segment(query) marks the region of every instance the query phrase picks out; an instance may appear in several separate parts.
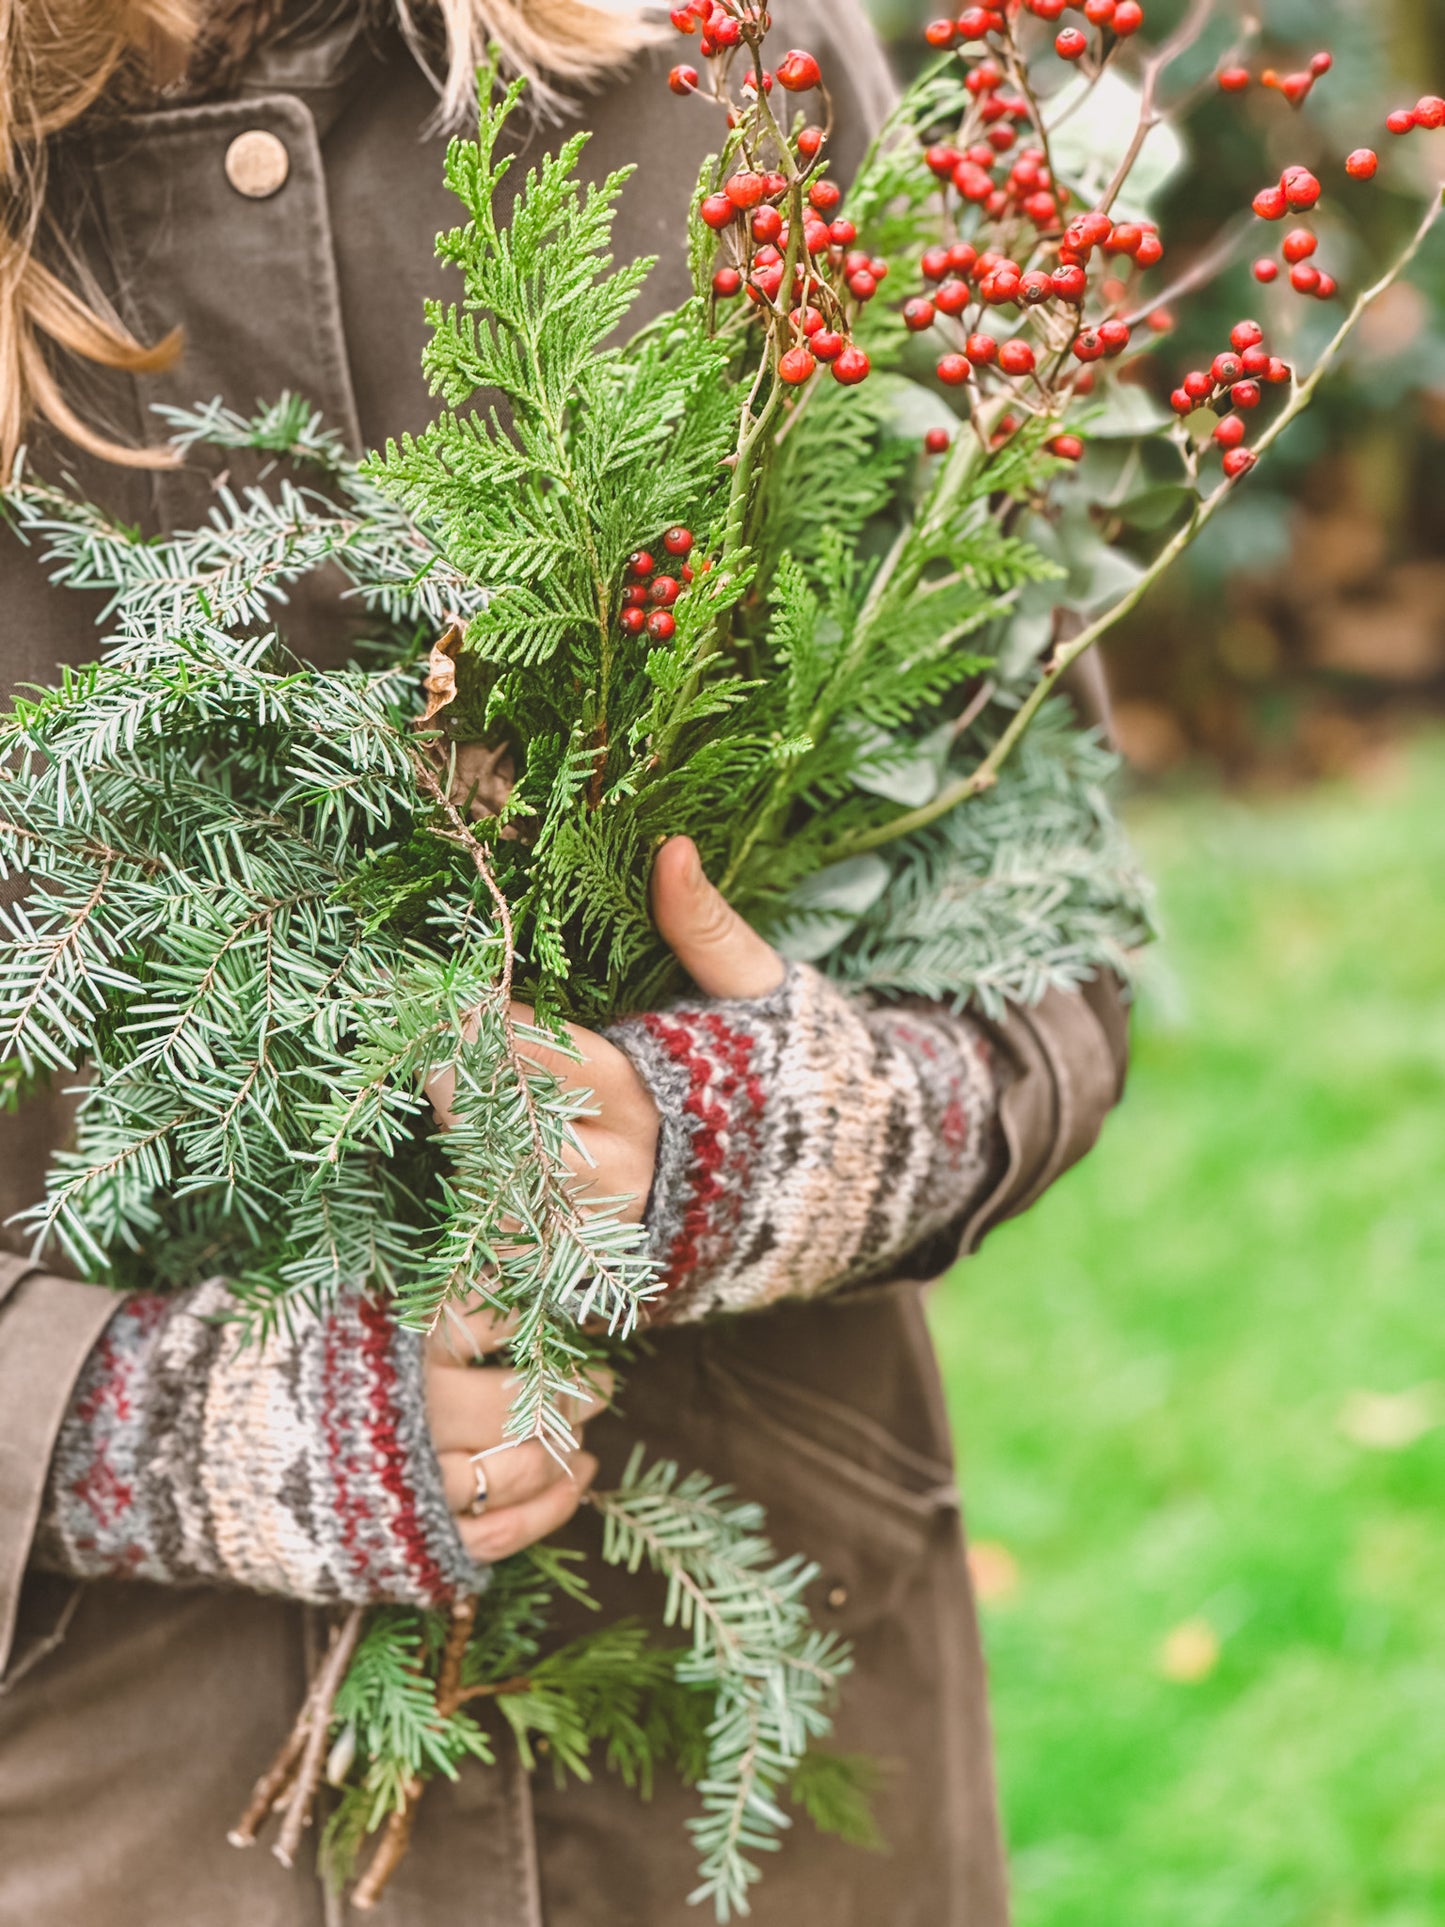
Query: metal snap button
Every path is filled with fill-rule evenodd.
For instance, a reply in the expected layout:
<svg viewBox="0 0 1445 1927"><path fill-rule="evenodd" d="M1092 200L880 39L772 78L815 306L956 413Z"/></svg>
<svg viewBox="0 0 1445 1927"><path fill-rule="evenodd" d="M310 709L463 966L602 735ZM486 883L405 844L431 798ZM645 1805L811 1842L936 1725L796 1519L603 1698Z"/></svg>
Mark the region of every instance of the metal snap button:
<svg viewBox="0 0 1445 1927"><path fill-rule="evenodd" d="M827 1605L834 1610L841 1610L848 1602L849 1594L847 1588L841 1584L836 1584L827 1592Z"/></svg>
<svg viewBox="0 0 1445 1927"><path fill-rule="evenodd" d="M247 198L266 199L278 192L288 178L290 162L286 147L278 136L265 129L252 129L239 134L230 143L224 156L224 171L229 182L236 191Z"/></svg>

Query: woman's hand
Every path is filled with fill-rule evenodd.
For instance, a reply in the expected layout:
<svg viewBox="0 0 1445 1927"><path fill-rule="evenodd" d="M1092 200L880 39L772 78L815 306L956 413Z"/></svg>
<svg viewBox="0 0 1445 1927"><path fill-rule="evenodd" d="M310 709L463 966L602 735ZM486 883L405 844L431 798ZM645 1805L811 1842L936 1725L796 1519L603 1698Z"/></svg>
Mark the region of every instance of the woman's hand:
<svg viewBox="0 0 1445 1927"><path fill-rule="evenodd" d="M479 1370L471 1361L494 1353L506 1343L507 1328L484 1308L440 1325L427 1344L427 1407L434 1444L441 1462L447 1497L468 1552L477 1560L498 1561L557 1531L571 1518L597 1471L596 1458L580 1449L565 1467L538 1442L502 1445L512 1386L511 1373L497 1364ZM629 1059L605 1038L581 1026L567 1026L577 1057L546 1046L528 1046L528 1057L554 1074L561 1085L589 1097L588 1113L575 1123L580 1149L569 1149L568 1160L580 1199L624 1199L617 1212L625 1220L640 1221L652 1183L659 1126L656 1104ZM782 959L730 906L705 876L691 839L677 836L659 850L652 878L652 909L659 930L702 993L716 998L748 998L766 995L782 983ZM576 1433L600 1409L611 1388L604 1374L592 1388L580 1388L573 1420ZM454 1080L448 1071L433 1081L430 1093L440 1121L447 1125ZM479 1494L478 1455L488 1499L480 1516L470 1511ZM516 1004L517 1018L529 1022L531 1010Z"/></svg>

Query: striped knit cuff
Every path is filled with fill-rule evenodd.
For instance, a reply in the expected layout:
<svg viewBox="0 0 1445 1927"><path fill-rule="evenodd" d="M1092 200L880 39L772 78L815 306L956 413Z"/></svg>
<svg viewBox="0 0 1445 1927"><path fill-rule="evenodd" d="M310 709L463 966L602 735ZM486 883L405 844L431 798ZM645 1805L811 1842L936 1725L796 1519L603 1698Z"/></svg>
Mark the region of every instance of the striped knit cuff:
<svg viewBox="0 0 1445 1927"><path fill-rule="evenodd" d="M77 1383L52 1461L36 1553L38 1563L83 1577L128 1576L160 1582L228 1584L315 1602L437 1604L483 1583L450 1518L426 1422L420 1338L398 1330L380 1305L355 1297L250 1347L238 1343L228 1287L216 1280L176 1298L138 1295L125 1300L102 1334Z"/></svg>
<svg viewBox="0 0 1445 1927"><path fill-rule="evenodd" d="M662 1126L647 1220L668 1288L655 1316L678 1323L820 1293L881 1272L974 1204L991 1182L998 1156L997 1077L986 1034L968 1018L934 1008L869 1008L848 999L810 966L792 966L778 991L756 1000L703 1002L625 1020L606 1033L632 1060L657 1102Z"/></svg>

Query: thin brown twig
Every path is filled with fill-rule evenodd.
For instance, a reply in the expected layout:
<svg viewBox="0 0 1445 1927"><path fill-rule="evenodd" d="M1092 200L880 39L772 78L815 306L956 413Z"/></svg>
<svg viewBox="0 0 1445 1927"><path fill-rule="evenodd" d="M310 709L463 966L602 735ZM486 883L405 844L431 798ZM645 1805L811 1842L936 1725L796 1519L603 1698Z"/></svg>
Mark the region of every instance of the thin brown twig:
<svg viewBox="0 0 1445 1927"><path fill-rule="evenodd" d="M1165 115L1158 102L1159 84L1164 73L1174 61L1197 42L1214 13L1214 0L1193 0L1188 13L1175 31L1146 62L1143 69L1139 116L1130 143L1098 205L1099 211L1107 213L1123 188L1149 135Z"/></svg>
<svg viewBox="0 0 1445 1927"><path fill-rule="evenodd" d="M361 1633L364 1609L354 1606L333 1633L332 1642L304 1710L305 1738L293 1781L285 1803L281 1831L271 1851L288 1870L293 1865L323 1771L331 1710Z"/></svg>

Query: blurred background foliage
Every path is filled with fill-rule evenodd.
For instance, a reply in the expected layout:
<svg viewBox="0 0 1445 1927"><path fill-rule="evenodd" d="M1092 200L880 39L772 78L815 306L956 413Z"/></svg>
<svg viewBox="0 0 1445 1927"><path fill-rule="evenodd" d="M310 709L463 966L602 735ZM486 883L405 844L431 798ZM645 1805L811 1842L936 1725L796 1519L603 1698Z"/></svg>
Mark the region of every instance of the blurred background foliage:
<svg viewBox="0 0 1445 1927"><path fill-rule="evenodd" d="M1177 570L1106 646L1122 745L1140 777L1169 780L1189 770L1265 783L1348 770L1423 714L1445 710L1445 239L1438 232L1420 264L1371 314L1343 368ZM1208 93L1184 128L1188 159L1153 211L1170 252L1152 279L1159 292L1290 161L1315 165L1328 185L1316 218L1320 256L1341 281L1341 300L1325 305L1255 283L1249 266L1281 233L1247 220L1236 265L1171 308L1177 327L1159 338L1136 375L1162 402L1187 369L1207 364L1242 315L1264 322L1275 350L1305 367L1354 295L1412 231L1431 183L1445 167L1444 135L1393 139L1382 127L1387 109L1445 87L1445 0L1261 0L1262 31L1250 64L1292 69L1326 46L1336 61L1298 113L1276 92L1255 87L1242 97ZM918 28L940 8L923 0L868 0L901 72L924 55ZM1221 0L1217 28L1178 69L1181 87L1209 72L1238 31L1243 10ZM1345 182L1342 155L1362 143L1381 151L1381 173L1370 185ZM1148 33L1160 36L1182 10L1182 0L1150 0Z"/></svg>
<svg viewBox="0 0 1445 1927"><path fill-rule="evenodd" d="M1438 1304L1445 1265L1445 997L1445 737L1445 238L1438 234L1414 275L1375 311L1346 365L1182 565L1106 648L1131 776L1125 814L1159 887L1164 941L1146 962L1128 1097L1097 1150L932 1297L932 1316L958 1439L990 1663L1018 1927L1440 1927L1445 1909L1445 1338ZM1350 296L1412 230L1445 140L1390 142L1384 112L1445 86L1445 0L1265 0L1258 64L1296 67L1323 45L1337 61L1298 116L1273 92L1207 98L1186 129L1191 162L1156 210L1170 253L1160 286L1287 161L1328 162L1320 254ZM1256 226L1234 269L1184 303L1141 372L1156 397L1219 349L1235 319L1254 314L1303 366L1341 312L1254 283L1248 265L1268 237ZM917 58L923 0L869 0L904 69ZM1382 174L1369 188L1345 189L1337 160L1359 143L1380 149ZM1099 444L1086 459L1078 494L1097 499L1119 451ZM1170 0L1146 0L1153 30L1178 16ZM1228 20L1199 69L1228 43Z"/></svg>

